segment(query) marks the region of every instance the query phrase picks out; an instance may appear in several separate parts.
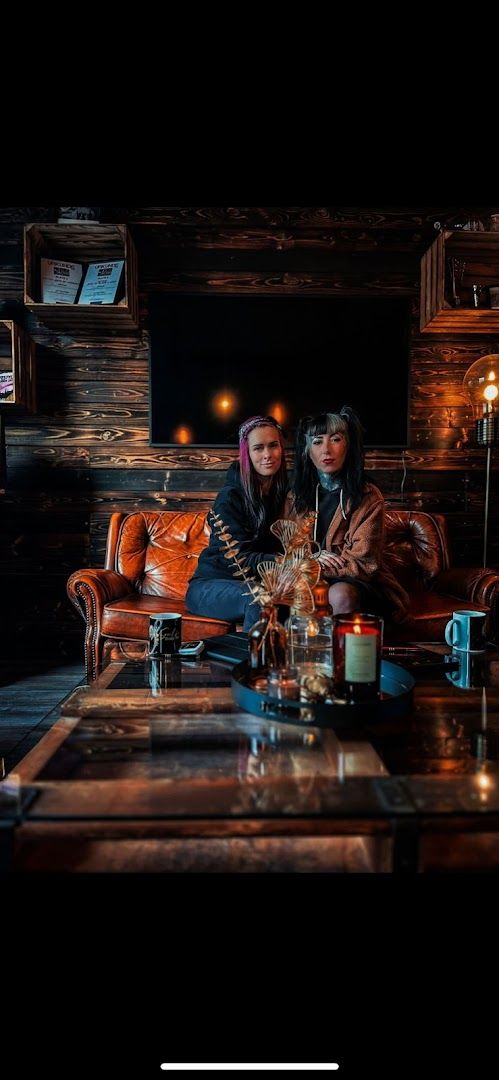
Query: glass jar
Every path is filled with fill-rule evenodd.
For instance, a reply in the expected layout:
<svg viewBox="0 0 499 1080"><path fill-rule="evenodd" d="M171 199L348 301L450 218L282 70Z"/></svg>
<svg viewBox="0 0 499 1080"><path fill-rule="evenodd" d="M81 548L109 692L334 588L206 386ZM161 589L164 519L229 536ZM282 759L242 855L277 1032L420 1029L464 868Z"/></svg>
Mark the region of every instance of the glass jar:
<svg viewBox="0 0 499 1080"><path fill-rule="evenodd" d="M375 700L379 697L380 684L383 619L377 616L361 613L352 613L333 617L333 628L334 693L336 697L351 703L357 703Z"/></svg>
<svg viewBox="0 0 499 1080"><path fill-rule="evenodd" d="M278 701L287 700L298 700L300 691L299 674L296 667L286 667L269 671L268 680L268 697Z"/></svg>
<svg viewBox="0 0 499 1080"><path fill-rule="evenodd" d="M288 639L288 664L297 666L301 675L312 674L319 674L332 675L332 617L328 615L321 615L314 613L307 615L298 614L292 610L286 624Z"/></svg>
<svg viewBox="0 0 499 1080"><path fill-rule="evenodd" d="M286 666L287 658L287 634L283 625L277 619L277 608L270 604L262 607L260 617L248 632L249 666L252 671L265 671L275 668L282 668Z"/></svg>

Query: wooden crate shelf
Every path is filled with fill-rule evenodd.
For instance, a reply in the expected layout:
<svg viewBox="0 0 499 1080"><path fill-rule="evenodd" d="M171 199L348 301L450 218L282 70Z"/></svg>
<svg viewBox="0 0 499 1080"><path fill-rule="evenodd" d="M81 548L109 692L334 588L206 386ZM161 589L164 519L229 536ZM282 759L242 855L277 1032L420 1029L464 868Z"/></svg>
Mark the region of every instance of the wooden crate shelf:
<svg viewBox="0 0 499 1080"><path fill-rule="evenodd" d="M0 320L0 374L4 376L12 375L11 379L0 379L0 408L4 414L20 409L34 412L36 407L35 352L35 344L26 332L12 320ZM12 383L12 389L6 393L7 387Z"/></svg>
<svg viewBox="0 0 499 1080"><path fill-rule="evenodd" d="M422 333L494 334L499 331L499 309L486 306L474 307L472 285L482 286L481 303L489 305L488 291L491 286L499 287L499 232L478 232L455 230L441 232L421 261L421 286L420 329Z"/></svg>
<svg viewBox="0 0 499 1080"><path fill-rule="evenodd" d="M139 326L137 257L134 244L128 229L125 225L104 224L44 224L27 224L24 231L24 304L42 322L53 329L85 335L93 332L122 331ZM125 259L124 276L124 294L115 304L53 304L41 302L41 261L42 257L83 263L119 259Z"/></svg>

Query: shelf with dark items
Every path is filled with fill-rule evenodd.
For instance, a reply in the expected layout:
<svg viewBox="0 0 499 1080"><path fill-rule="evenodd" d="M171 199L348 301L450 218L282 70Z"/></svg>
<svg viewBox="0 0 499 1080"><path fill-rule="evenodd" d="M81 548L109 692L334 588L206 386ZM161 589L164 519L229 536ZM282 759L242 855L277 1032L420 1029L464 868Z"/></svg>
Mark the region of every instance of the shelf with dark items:
<svg viewBox="0 0 499 1080"><path fill-rule="evenodd" d="M35 344L26 332L12 320L2 319L0 323L0 494L4 493L6 478L5 421L24 412L34 413L36 406L35 356Z"/></svg>
<svg viewBox="0 0 499 1080"><path fill-rule="evenodd" d="M421 286L420 331L424 333L459 333L487 334L499 332L499 307L494 306L499 300L499 232L443 230L423 257L421 264Z"/></svg>
<svg viewBox="0 0 499 1080"><path fill-rule="evenodd" d="M28 224L24 231L24 304L44 324L56 330L83 334L93 332L120 331L137 327L139 322L137 261L135 247L128 229L125 225L105 224L43 224ZM124 260L124 271L120 288L113 303L43 303L42 298L42 259L55 260L81 265L84 271L91 264Z"/></svg>
<svg viewBox="0 0 499 1080"><path fill-rule="evenodd" d="M35 360L35 344L26 332L12 320L0 320L0 409L5 413L16 413L20 409L33 413L36 407Z"/></svg>

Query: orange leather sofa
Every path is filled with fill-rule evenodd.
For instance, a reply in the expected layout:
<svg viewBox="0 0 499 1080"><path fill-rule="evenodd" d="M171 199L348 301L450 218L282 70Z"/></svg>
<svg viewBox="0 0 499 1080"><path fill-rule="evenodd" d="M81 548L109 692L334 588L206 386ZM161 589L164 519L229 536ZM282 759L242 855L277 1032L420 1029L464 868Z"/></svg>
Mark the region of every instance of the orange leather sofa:
<svg viewBox="0 0 499 1080"><path fill-rule="evenodd" d="M104 569L81 569L72 574L68 582L68 595L86 622L85 661L88 681L97 677L101 664L104 639L125 640L148 640L149 616L158 611L177 611L183 614L183 641L204 638L231 630L228 622L187 614L184 600L189 579L194 572L200 552L208 542L209 532L204 512L146 511L130 513L114 513L110 520ZM388 642L443 641L445 625L454 610L461 607L489 612L489 636L495 638L499 629L499 573L485 568L451 568L445 518L441 515L400 510L387 512L386 554L391 567L410 595L410 607L404 623L386 625L385 637Z"/></svg>

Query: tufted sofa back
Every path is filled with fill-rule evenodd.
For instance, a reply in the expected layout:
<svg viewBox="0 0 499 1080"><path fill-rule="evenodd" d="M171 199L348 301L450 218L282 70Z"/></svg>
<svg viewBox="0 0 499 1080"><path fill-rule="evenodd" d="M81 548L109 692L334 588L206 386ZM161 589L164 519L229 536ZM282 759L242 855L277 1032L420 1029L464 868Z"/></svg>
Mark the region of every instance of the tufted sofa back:
<svg viewBox="0 0 499 1080"><path fill-rule="evenodd" d="M419 584L428 587L440 572L449 568L449 547L446 523L443 515L406 510L386 510L386 519L385 559L389 567L403 586L409 591Z"/></svg>
<svg viewBox="0 0 499 1080"><path fill-rule="evenodd" d="M115 570L129 579L135 590L144 595L161 596L177 599L184 599L189 580L196 568L199 555L208 542L209 530L204 512L152 511L112 514L109 527L106 557L106 568ZM449 554L445 519L442 515L404 510L386 510L386 562L402 584L410 590L419 584L428 587L439 572L449 568Z"/></svg>
<svg viewBox="0 0 499 1080"><path fill-rule="evenodd" d="M205 513L166 511L145 511L128 514L116 513L111 516L108 534L106 557L106 568L115 570L129 579L136 591L143 595L162 596L174 599L184 599L189 581L196 568L199 555L208 542L210 533Z"/></svg>

